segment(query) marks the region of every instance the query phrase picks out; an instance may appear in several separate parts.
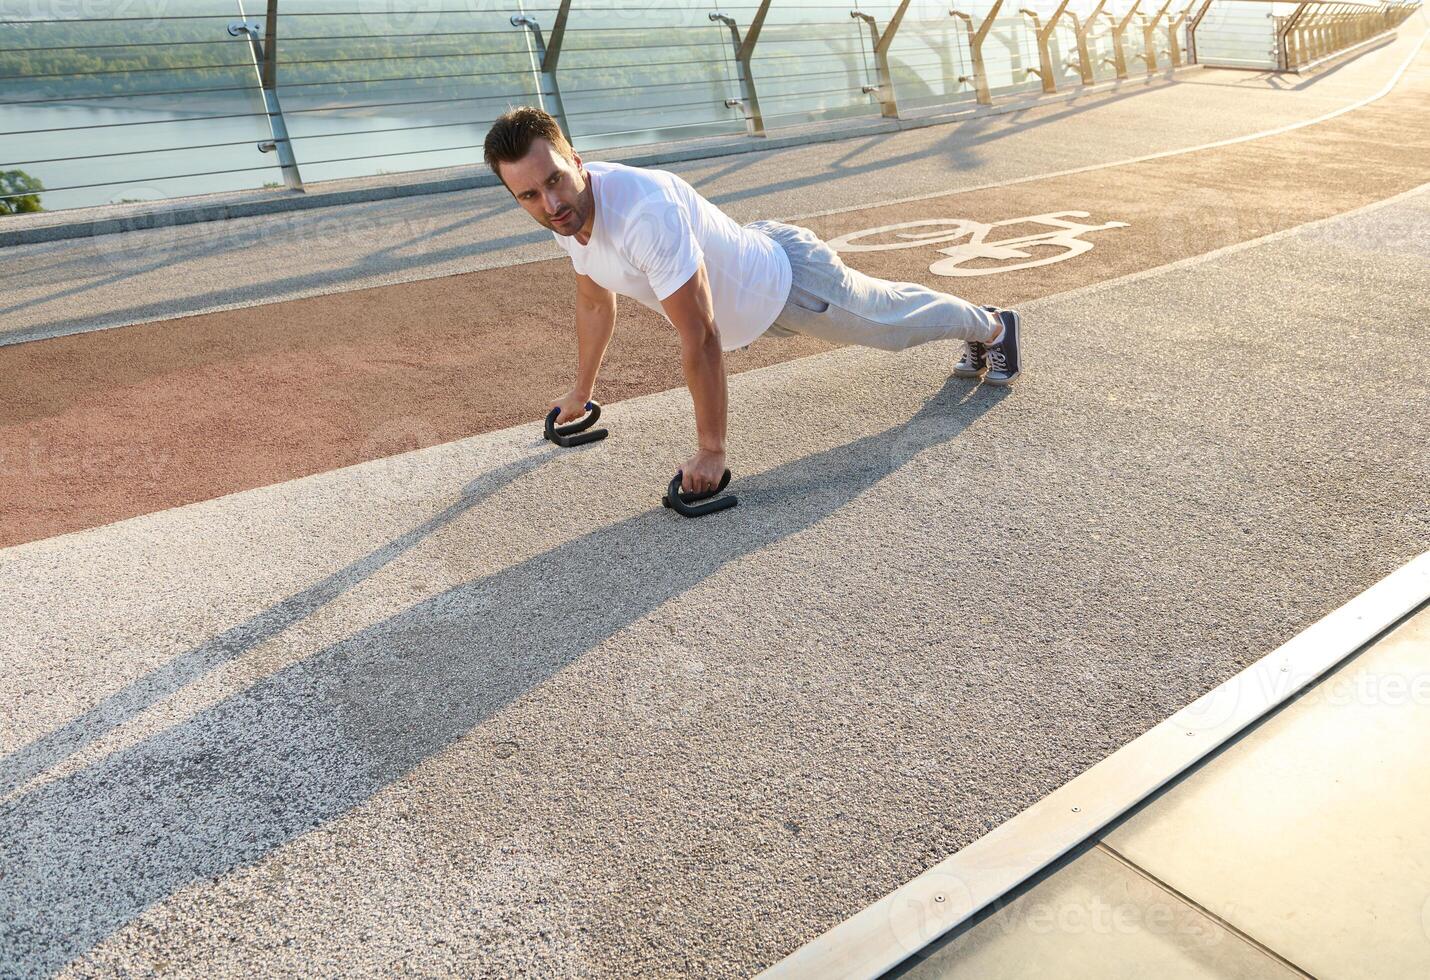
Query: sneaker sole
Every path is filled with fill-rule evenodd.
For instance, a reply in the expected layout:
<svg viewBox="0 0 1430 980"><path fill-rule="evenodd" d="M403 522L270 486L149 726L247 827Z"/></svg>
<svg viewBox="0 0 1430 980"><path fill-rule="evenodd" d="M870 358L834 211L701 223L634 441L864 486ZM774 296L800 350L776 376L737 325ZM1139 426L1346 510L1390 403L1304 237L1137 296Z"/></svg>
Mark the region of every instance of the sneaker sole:
<svg viewBox="0 0 1430 980"><path fill-rule="evenodd" d="M981 376L986 372L986 368L973 371L955 368L952 372L953 376L964 378L976 378Z"/></svg>

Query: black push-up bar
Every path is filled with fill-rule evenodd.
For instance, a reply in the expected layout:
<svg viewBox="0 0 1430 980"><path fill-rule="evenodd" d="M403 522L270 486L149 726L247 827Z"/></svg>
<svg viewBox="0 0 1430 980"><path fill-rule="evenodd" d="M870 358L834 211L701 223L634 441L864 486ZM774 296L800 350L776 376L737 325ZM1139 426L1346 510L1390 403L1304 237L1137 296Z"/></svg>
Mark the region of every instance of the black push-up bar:
<svg viewBox="0 0 1430 980"><path fill-rule="evenodd" d="M563 447L571 447L601 440L608 436L608 430L602 429L586 432L599 419L601 412L600 404L589 400L585 406L588 413L585 417L569 424L557 426L556 420L560 413L559 406L552 408L545 420L545 439Z"/></svg>
<svg viewBox="0 0 1430 980"><path fill-rule="evenodd" d="M710 499L725 490L731 480L731 471L726 469L718 486L713 490L687 494L681 493L682 471L677 471L661 501L663 505L686 517L699 517L736 506L739 499L732 495L715 499Z"/></svg>
<svg viewBox="0 0 1430 980"><path fill-rule="evenodd" d="M726 469L719 484L714 490L687 494L681 492L682 471L677 471L661 501L664 506L686 517L699 517L736 506L739 500L733 495L714 499L730 484L731 470ZM569 448L601 440L609 435L607 428L590 430L600 417L602 407L594 401L588 401L586 405L587 415L574 422L559 426L555 423L560 413L559 406L551 409L545 420L544 438L560 446Z"/></svg>

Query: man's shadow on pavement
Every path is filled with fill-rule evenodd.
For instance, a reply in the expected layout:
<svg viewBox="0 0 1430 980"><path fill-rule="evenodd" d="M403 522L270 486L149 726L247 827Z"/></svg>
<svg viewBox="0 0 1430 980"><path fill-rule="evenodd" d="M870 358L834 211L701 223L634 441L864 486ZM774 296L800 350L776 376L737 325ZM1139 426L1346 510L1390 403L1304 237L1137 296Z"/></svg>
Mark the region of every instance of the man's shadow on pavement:
<svg viewBox="0 0 1430 980"><path fill-rule="evenodd" d="M46 975L91 949L147 908L188 884L224 875L361 804L614 634L705 580L723 565L814 525L884 479L924 449L951 441L1006 393L952 378L907 422L740 481L741 507L702 519L684 520L659 507L585 535L491 575L456 586L285 668L187 720L68 776L37 786L0 804L0 958L20 976ZM347 579L296 603L259 633L267 635ZM365 578L391 558L386 547L370 563L357 562L348 578ZM198 653L190 672L213 657Z"/></svg>
<svg viewBox="0 0 1430 980"><path fill-rule="evenodd" d="M0 759L0 795L8 794L89 745L95 743L170 696L226 664L237 659L303 621L374 575L425 540L521 477L551 460L551 453L539 453L507 463L482 474L465 487L461 496L431 518L319 581L174 658L111 695L71 721Z"/></svg>

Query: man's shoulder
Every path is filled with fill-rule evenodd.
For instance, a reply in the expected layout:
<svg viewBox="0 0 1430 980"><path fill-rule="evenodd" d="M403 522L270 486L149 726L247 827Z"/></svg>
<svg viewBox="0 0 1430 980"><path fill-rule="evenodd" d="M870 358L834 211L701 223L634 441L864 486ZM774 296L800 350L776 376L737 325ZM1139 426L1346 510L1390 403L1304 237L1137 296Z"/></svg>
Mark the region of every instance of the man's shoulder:
<svg viewBox="0 0 1430 980"><path fill-rule="evenodd" d="M682 223L669 217L673 209L689 217L694 207L689 189L683 185L676 176L665 171L616 164L606 171L593 171L600 185L599 195L608 234L618 246L629 244L633 238L643 240L664 229L674 229Z"/></svg>
<svg viewBox="0 0 1430 980"><path fill-rule="evenodd" d="M678 175L661 169L632 166L618 163L598 161L585 165L589 172L598 176L605 176L607 187L614 186L632 189L643 195L655 192L664 191L682 182Z"/></svg>

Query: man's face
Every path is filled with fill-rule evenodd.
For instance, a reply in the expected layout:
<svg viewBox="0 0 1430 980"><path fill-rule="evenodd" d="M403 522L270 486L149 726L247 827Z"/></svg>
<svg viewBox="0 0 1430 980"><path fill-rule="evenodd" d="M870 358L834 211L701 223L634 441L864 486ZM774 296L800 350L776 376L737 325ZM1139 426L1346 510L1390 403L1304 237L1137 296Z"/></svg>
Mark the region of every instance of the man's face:
<svg viewBox="0 0 1430 980"><path fill-rule="evenodd" d="M580 156L574 153L574 162L566 159L546 139L536 138L526 155L518 161L500 163L500 175L515 198L541 225L561 235L572 236L585 227L593 206L589 185L580 166Z"/></svg>

